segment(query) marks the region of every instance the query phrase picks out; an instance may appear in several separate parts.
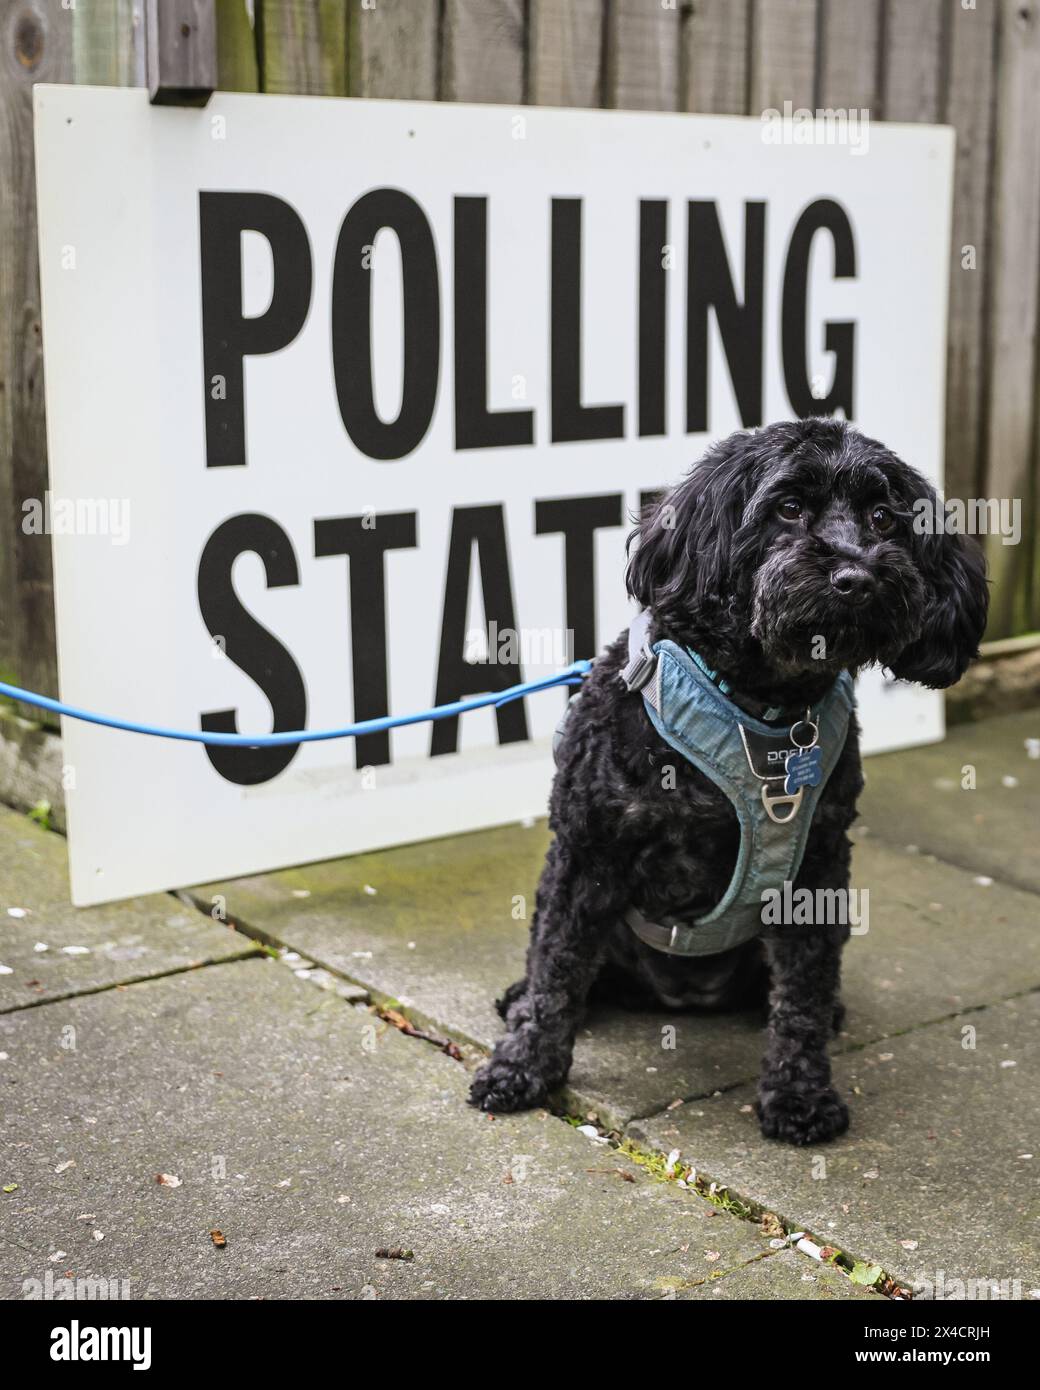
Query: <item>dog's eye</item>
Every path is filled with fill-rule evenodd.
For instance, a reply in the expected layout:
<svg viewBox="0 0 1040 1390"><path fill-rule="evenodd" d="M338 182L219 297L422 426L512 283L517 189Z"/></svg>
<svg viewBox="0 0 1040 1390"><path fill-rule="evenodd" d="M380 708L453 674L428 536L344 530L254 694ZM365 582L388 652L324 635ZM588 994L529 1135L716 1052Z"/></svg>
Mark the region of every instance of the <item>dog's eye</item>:
<svg viewBox="0 0 1040 1390"><path fill-rule="evenodd" d="M802 518L803 512L803 507L801 502L795 498L788 498L781 502L777 510L780 518L786 521L796 521Z"/></svg>
<svg viewBox="0 0 1040 1390"><path fill-rule="evenodd" d="M873 509L870 518L870 523L874 530L880 534L888 534L893 530L896 524L896 518L886 507L878 506Z"/></svg>

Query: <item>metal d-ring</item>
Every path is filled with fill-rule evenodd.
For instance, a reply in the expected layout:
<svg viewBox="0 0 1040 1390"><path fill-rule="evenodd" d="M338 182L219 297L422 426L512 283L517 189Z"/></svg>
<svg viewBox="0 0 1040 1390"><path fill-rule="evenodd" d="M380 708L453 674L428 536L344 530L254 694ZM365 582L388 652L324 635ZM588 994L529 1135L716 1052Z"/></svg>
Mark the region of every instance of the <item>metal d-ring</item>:
<svg viewBox="0 0 1040 1390"><path fill-rule="evenodd" d="M764 783L761 789L762 801L767 814L774 823L782 825L789 823L796 817L801 806L803 790L800 786L794 794L785 794L769 797L767 787ZM785 816L776 815L774 808L783 805L791 806L790 812Z"/></svg>

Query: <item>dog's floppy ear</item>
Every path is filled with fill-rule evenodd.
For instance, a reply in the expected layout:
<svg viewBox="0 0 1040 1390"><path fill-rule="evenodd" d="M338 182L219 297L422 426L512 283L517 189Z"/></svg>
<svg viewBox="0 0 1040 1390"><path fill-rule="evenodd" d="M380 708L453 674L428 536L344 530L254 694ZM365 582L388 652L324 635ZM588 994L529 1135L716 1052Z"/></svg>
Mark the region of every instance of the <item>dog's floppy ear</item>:
<svg viewBox="0 0 1040 1390"><path fill-rule="evenodd" d="M628 592L645 608L653 608L664 618L671 603L729 595L751 576L748 551L759 543L758 527L743 527L745 510L757 480L773 463L810 437L813 424L833 429L833 422L799 421L776 424L754 432L738 431L712 447L676 488L645 508L639 525L628 539L629 559L626 577Z"/></svg>
<svg viewBox="0 0 1040 1390"><path fill-rule="evenodd" d="M890 665L894 677L936 689L948 687L960 679L970 662L978 656L978 646L986 626L989 598L983 552L975 539L948 531L943 524L945 509L925 480L913 474L919 488L914 523L915 555L927 591L921 633ZM928 529L922 533L919 528L927 518ZM920 497L927 498L928 506L921 508Z"/></svg>

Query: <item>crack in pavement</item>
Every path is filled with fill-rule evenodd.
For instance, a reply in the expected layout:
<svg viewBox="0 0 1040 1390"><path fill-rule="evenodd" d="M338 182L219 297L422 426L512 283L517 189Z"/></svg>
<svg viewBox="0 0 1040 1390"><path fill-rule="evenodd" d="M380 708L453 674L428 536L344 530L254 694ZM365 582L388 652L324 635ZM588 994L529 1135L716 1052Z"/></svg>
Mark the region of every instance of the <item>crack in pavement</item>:
<svg viewBox="0 0 1040 1390"><path fill-rule="evenodd" d="M195 971L258 957L263 954L254 947L245 949L236 955L210 960L203 960L142 975L138 975L102 984L74 989L58 994L51 994L46 997L0 1007L0 1017L75 999L109 992L114 990Z"/></svg>

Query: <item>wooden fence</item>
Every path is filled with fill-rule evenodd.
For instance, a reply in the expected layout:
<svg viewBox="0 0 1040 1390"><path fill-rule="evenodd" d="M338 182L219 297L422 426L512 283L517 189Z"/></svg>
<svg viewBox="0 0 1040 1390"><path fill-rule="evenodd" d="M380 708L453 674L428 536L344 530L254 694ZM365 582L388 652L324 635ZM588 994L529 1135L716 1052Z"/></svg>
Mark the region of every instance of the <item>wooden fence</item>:
<svg viewBox="0 0 1040 1390"><path fill-rule="evenodd" d="M950 123L958 131L948 345L946 489L950 496L1021 498L1023 543L989 549L995 596L990 638L1040 628L1037 374L1040 289L1040 0L217 0L218 86L235 90L755 114L791 101L795 107L867 108L872 119ZM22 499L43 496L47 478L33 186L31 87L35 81L144 84L144 0L0 0L0 666L24 685L53 693L56 686L49 545L21 533Z"/></svg>

